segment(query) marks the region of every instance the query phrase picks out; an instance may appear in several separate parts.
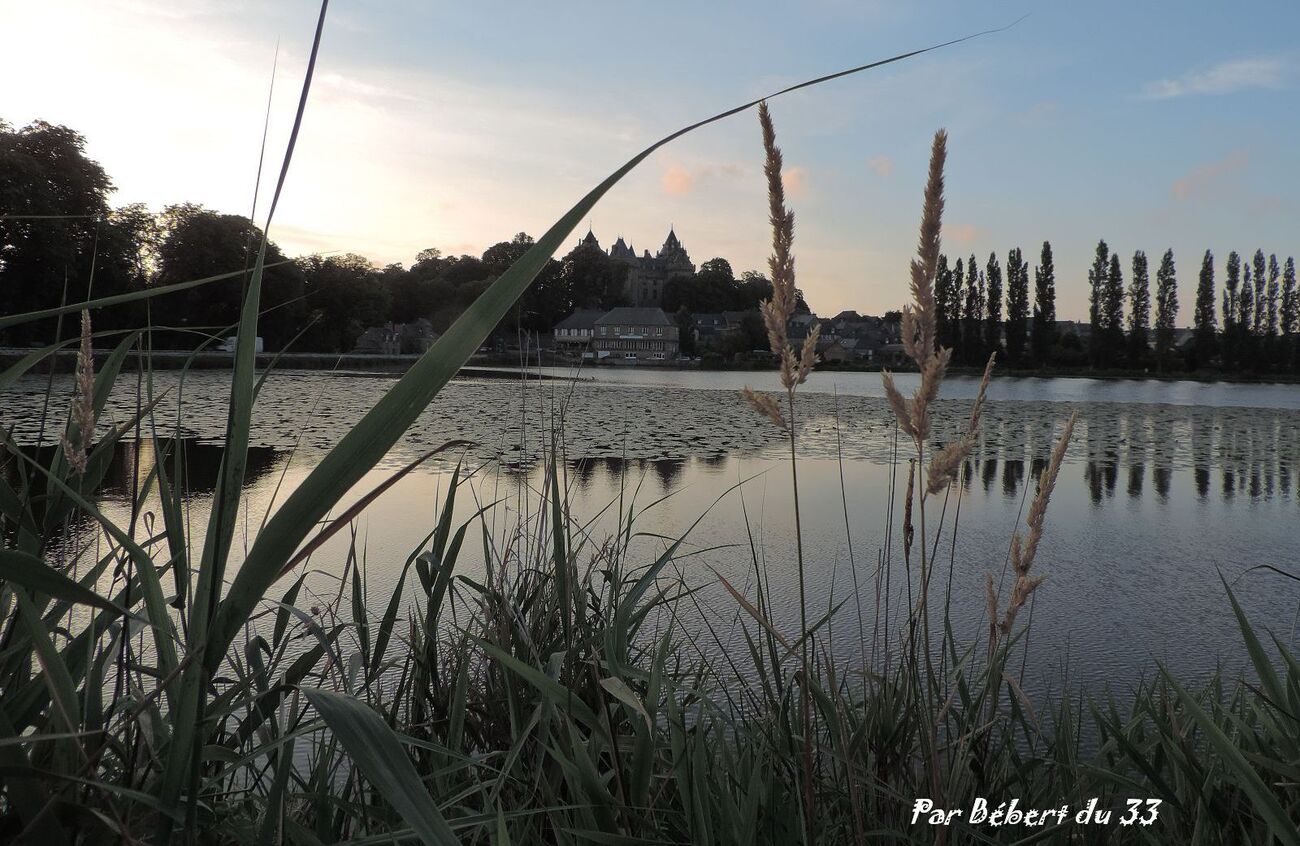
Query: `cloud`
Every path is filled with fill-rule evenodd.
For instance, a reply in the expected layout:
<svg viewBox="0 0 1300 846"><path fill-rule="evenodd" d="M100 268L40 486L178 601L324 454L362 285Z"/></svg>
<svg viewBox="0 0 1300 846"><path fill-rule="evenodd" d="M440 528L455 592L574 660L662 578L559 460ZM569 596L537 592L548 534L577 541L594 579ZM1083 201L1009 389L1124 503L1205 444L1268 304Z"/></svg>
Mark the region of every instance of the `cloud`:
<svg viewBox="0 0 1300 846"><path fill-rule="evenodd" d="M670 196L685 196L693 190L695 179L689 170L680 164L671 164L663 173L661 183L663 191Z"/></svg>
<svg viewBox="0 0 1300 846"><path fill-rule="evenodd" d="M979 228L972 224L944 224L942 228L942 238L957 244L966 245L974 244L980 233Z"/></svg>
<svg viewBox="0 0 1300 846"><path fill-rule="evenodd" d="M745 175L745 169L738 165L725 163L709 163L687 166L677 161L668 165L661 174L660 182L662 191L669 196L684 196L693 192L698 185L702 186L720 179L734 179Z"/></svg>
<svg viewBox="0 0 1300 846"><path fill-rule="evenodd" d="M1208 193L1212 193L1223 184L1230 175L1243 169L1249 164L1249 155L1247 151L1238 149L1217 160L1196 166L1183 176L1173 182L1171 192L1174 198L1180 201L1186 201Z"/></svg>
<svg viewBox="0 0 1300 846"><path fill-rule="evenodd" d="M1142 95L1151 99L1167 99L1193 95L1227 94L1248 89L1274 89L1282 87L1288 70L1288 64L1283 58L1240 59L1222 62L1205 70L1189 72L1175 79L1163 79L1145 84Z"/></svg>
<svg viewBox="0 0 1300 846"><path fill-rule="evenodd" d="M882 177L887 177L891 175L894 169L894 162L889 156L883 155L872 157L868 162L869 167L878 175Z"/></svg>
<svg viewBox="0 0 1300 846"><path fill-rule="evenodd" d="M801 166L795 166L782 169L782 182L787 193L793 197L798 198L806 195L807 191L808 172L806 168Z"/></svg>
<svg viewBox="0 0 1300 846"><path fill-rule="evenodd" d="M1046 119L1060 111L1060 105L1058 101L1048 99L1036 102L1024 113L1023 117L1029 120L1039 120Z"/></svg>

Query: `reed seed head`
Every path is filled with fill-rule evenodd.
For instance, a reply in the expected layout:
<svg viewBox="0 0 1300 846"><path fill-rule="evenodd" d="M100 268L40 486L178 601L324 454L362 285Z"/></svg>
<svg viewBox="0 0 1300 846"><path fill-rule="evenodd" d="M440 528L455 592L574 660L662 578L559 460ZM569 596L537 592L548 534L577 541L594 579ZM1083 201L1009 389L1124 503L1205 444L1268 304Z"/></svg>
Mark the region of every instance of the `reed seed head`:
<svg viewBox="0 0 1300 846"><path fill-rule="evenodd" d="M81 331L68 432L61 438L65 457L71 470L78 476L84 475L87 468L88 456L93 441L96 423L94 403L94 364L92 342L91 319L88 311L81 311Z"/></svg>

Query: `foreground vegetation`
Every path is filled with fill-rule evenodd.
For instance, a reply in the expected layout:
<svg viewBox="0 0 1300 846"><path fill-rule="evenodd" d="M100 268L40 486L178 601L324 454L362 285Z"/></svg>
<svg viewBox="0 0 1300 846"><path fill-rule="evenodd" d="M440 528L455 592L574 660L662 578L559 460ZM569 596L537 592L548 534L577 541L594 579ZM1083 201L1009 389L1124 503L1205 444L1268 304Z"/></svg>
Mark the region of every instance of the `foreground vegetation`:
<svg viewBox="0 0 1300 846"><path fill-rule="evenodd" d="M1258 678L1187 686L1162 673L1127 700L1071 698L1031 704L1008 669L1027 635L1016 619L1040 587L1046 511L1073 422L1067 422L1009 558L1008 590L939 599L934 551L946 525L939 497L954 484L971 440L932 445L928 415L951 353L937 343L934 297L945 137L937 135L903 341L924 378L915 397L889 392L901 434L912 446L906 495L890 517L901 551L855 573L863 584L846 608L861 622L859 656L833 662L821 640L834 615L813 619L803 598L799 631L780 631L770 620L765 559L758 548L750 585L722 583L742 624L743 654L693 649L679 623L696 609L697 593L673 577L685 540L667 540L646 560L635 505L614 502L618 531L601 538L568 506L559 434L534 508L501 533L491 531L491 506L459 524L452 515L462 476L454 474L440 518L403 565L393 594L377 602L368 590L363 550L354 543L333 601L304 608L314 555L389 484L336 514L338 503L381 458L527 288L557 247L609 187L678 132L645 150L596 188L508 268L278 507L239 558L235 554L249 426L259 387L254 346L267 248L264 240L243 295L224 458L207 525L192 533L186 514L184 454L169 451L168 397L153 394L146 356L132 379L121 378L129 349L150 349L151 330L129 332L95 372L91 311L125 302L120 296L0 319L0 328L80 313L80 334L26 357L0 374L0 390L63 346L81 345L76 393L63 423L52 395L44 450L21 450L7 433L0 485L0 639L0 837L44 844L133 842L276 843L807 843L1045 841L1300 842L1293 823L1300 811L1300 665L1281 642L1267 650L1229 595ZM780 395L747 391L749 402L787 434L797 475L798 387L809 373L815 337L796 349L783 334L794 303L793 221L780 190L780 154L765 106L761 112L774 234L772 299L763 307L770 345L782 361ZM923 796L948 809L1017 798L1022 808L1084 807L1091 798L1122 813L1129 798L1161 800L1154 824L993 828L962 820L940 829L913 821L914 802ZM160 460L137 476L128 519L113 522L95 504L114 444L127 437L153 441ZM989 637L978 644L958 643L949 625L948 601L987 604ZM137 416L96 439L97 421L112 389L137 391ZM242 276L234 273L123 296L144 299ZM466 543L482 547L487 570L480 581L463 572ZM868 606L866 596L888 597L905 583L907 607ZM977 431L981 398L971 412L968 433Z"/></svg>

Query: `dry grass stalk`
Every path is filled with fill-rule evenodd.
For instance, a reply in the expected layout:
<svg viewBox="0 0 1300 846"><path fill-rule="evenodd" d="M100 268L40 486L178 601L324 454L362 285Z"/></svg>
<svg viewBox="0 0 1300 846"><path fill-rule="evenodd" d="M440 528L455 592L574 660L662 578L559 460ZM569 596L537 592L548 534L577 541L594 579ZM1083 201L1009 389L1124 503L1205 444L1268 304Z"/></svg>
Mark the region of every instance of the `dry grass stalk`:
<svg viewBox="0 0 1300 846"><path fill-rule="evenodd" d="M1077 411L1068 419L1061 436L1053 451L1048 465L1041 475L1037 492L1029 510L1026 520L1028 534L1024 539L1018 532L1012 537L1011 554L1015 578L1004 616L998 627L1003 636L1009 635L1018 613L1046 577L1029 574L1043 533L1046 512L1077 418ZM995 613L990 619L996 619Z"/></svg>
<svg viewBox="0 0 1300 846"><path fill-rule="evenodd" d="M924 202L917 256L910 264L912 303L903 307L902 342L905 351L921 372L921 384L910 401L902 397L888 374L884 376L885 390L891 406L903 429L913 439L919 455L930 432L929 408L937 395L950 359L951 350L936 348L937 319L934 295L934 283L937 270L942 222L944 178L943 171L946 158L946 131L938 130L934 137Z"/></svg>
<svg viewBox="0 0 1300 846"><path fill-rule="evenodd" d="M84 474L87 468L88 455L93 441L96 423L94 403L94 365L90 314L84 309L81 313L81 335L76 367L73 398L71 403L69 432L73 435L70 439L67 434L62 436L62 444L65 457L71 470L79 476Z"/></svg>
<svg viewBox="0 0 1300 846"><path fill-rule="evenodd" d="M787 427L786 422L781 412L777 400L769 394L760 394L747 387L742 390L742 395L755 410L767 417L779 428L784 431Z"/></svg>
<svg viewBox="0 0 1300 846"><path fill-rule="evenodd" d="M966 434L958 440L946 446L932 456L927 473L926 495L933 495L944 489L955 477L961 465L969 455L974 445L982 413L982 409L997 354L993 353L989 357L970 417Z"/></svg>

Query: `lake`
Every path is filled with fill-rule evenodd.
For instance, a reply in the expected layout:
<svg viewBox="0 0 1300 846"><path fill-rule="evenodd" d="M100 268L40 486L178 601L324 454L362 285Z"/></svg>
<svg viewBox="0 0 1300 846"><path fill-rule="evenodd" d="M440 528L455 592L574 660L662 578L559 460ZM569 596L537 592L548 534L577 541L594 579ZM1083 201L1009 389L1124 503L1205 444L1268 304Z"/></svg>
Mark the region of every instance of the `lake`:
<svg viewBox="0 0 1300 846"><path fill-rule="evenodd" d="M1219 573L1230 581L1251 618L1293 643L1300 585L1260 566L1300 572L1296 557L1300 511L1300 386L1184 382L994 378L978 442L957 488L932 500L931 526L945 510L935 581L951 605L956 634L963 643L983 642L985 572L1006 588L1009 537L1023 522L1036 475L1071 411L1081 415L1052 501L1035 571L1048 577L1035 599L1025 679L1036 690L1059 690L1067 668L1071 684L1127 686L1163 661L1179 674L1203 675L1218 665L1241 668L1244 654ZM634 548L645 565L701 515L670 575L705 589L692 598L695 619L679 621L685 640L709 656L743 653L740 612L715 572L752 597L756 568L765 574L773 600L773 623L788 634L797 630L798 612L788 443L738 397L739 387L772 388L775 374L627 369L542 372L551 379L454 380L351 497L370 489L417 455L451 439L466 439L477 445L422 466L374 502L356 525L370 598L385 597L408 554L434 526L455 463L474 471L455 503L459 519L468 520L484 503L499 502L484 528L501 546L529 541L510 530L540 502L544 453L553 441L560 444L573 514L588 520L592 544L617 531L618 514L639 503ZM798 463L811 619L844 602L819 642L845 661L897 639L907 601L907 574L897 537L908 457L875 374L822 372L801 388ZM393 382L383 376L291 371L273 374L262 389L253 431L240 548L255 535L263 517ZM155 374L154 391L168 391L155 417L160 438L180 437L187 457L189 519L201 526L217 473L230 374L206 370L180 378L175 371ZM22 444L35 442L46 379L27 376L5 394L0 419ZM936 409L935 442L946 442L964 430L978 380L951 378ZM148 443L120 447L101 503L110 514L126 512L133 467L148 468L153 451ZM346 556L345 532L313 556L315 603L333 598ZM135 378L124 375L101 425L127 420L135 408ZM459 564L463 576L481 576L483 544L473 541ZM56 414L62 415L72 382L55 376ZM899 385L906 393L916 377L902 374Z"/></svg>

